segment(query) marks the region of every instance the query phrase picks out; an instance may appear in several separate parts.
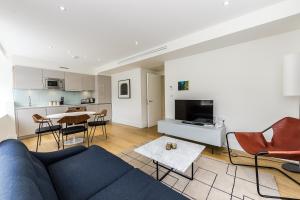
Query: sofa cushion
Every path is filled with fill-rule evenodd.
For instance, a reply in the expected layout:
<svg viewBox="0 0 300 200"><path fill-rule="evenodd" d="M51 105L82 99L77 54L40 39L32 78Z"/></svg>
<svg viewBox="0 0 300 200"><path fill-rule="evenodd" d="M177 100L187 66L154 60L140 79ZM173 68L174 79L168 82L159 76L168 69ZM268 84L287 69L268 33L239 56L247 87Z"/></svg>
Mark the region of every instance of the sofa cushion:
<svg viewBox="0 0 300 200"><path fill-rule="evenodd" d="M73 156L61 161L55 163L48 166L48 170L51 177L53 183L60 199L69 200L80 200L87 199L110 184L115 181L133 168L128 164L119 158L115 156L103 149L97 146L92 146L87 150L83 152Z"/></svg>
<svg viewBox="0 0 300 200"><path fill-rule="evenodd" d="M0 143L0 199L19 199L26 200L37 199L54 200L58 199L55 191L46 169L42 163L39 160L32 156L24 144L16 140L7 140Z"/></svg>
<svg viewBox="0 0 300 200"><path fill-rule="evenodd" d="M133 169L109 186L96 194L89 199L92 200L149 200L188 200L184 196L172 190L168 187L157 181L150 176L144 173L137 169Z"/></svg>

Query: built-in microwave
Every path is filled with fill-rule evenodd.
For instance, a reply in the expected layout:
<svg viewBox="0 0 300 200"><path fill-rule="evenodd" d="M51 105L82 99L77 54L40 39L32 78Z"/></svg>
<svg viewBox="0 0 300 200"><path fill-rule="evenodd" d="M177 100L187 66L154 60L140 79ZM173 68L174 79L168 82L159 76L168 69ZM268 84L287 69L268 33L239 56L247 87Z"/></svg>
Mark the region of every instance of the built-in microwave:
<svg viewBox="0 0 300 200"><path fill-rule="evenodd" d="M64 90L64 81L63 79L47 78L45 80L45 85L47 89L55 89Z"/></svg>

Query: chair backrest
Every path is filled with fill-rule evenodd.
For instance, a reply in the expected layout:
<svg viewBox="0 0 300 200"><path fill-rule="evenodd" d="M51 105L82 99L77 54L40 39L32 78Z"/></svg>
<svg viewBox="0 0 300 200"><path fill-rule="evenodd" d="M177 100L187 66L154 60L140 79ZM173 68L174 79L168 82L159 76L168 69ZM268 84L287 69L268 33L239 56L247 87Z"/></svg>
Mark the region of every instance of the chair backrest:
<svg viewBox="0 0 300 200"><path fill-rule="evenodd" d="M105 117L107 114L107 109L104 109L99 113L94 114L102 117Z"/></svg>
<svg viewBox="0 0 300 200"><path fill-rule="evenodd" d="M272 142L271 140L271 145L274 146L281 148L283 150L300 150L300 119L293 118L289 117L285 117L287 118L284 118L272 125L273 133Z"/></svg>
<svg viewBox="0 0 300 200"><path fill-rule="evenodd" d="M73 124L82 124L87 122L87 121L90 117L89 115L85 114L84 115L72 116L66 116L58 120L59 125L60 124L64 124L68 125Z"/></svg>
<svg viewBox="0 0 300 200"><path fill-rule="evenodd" d="M45 120L47 119L42 116L38 114L34 114L32 117L34 122L36 123L40 123L44 120Z"/></svg>
<svg viewBox="0 0 300 200"><path fill-rule="evenodd" d="M78 107L69 107L67 111L66 110L67 114L69 112L80 112L87 111L87 108L85 106L82 106Z"/></svg>

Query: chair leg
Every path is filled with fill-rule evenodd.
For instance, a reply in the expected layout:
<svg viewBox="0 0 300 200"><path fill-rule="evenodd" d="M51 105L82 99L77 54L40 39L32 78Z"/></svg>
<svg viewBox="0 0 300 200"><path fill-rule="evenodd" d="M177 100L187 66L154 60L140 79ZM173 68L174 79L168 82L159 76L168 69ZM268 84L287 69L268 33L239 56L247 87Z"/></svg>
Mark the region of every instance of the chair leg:
<svg viewBox="0 0 300 200"><path fill-rule="evenodd" d="M88 135L88 131L89 130L85 131L87 135L88 146L89 148L89 139Z"/></svg>
<svg viewBox="0 0 300 200"><path fill-rule="evenodd" d="M96 126L94 126L91 130L92 135L91 142L93 141L94 135L96 130ZM93 129L94 127L94 131ZM93 130L93 134L92 132Z"/></svg>
<svg viewBox="0 0 300 200"><path fill-rule="evenodd" d="M40 137L39 144L40 146L41 144L41 138L42 138L40 134L40 136L39 139Z"/></svg>
<svg viewBox="0 0 300 200"><path fill-rule="evenodd" d="M38 152L39 140L40 134L37 134L37 139L36 148L36 152Z"/></svg>
<svg viewBox="0 0 300 200"><path fill-rule="evenodd" d="M259 166L258 163L258 156L261 155L266 155L266 153L260 153L255 155L255 163L254 167L253 165L234 163L232 160L230 147L228 137L229 134L234 134L234 132L230 132L226 134L227 147L229 156L230 163L234 165L239 166L253 167L255 168L256 176L256 185L258 194L262 197L267 198L283 199L288 200L300 200L300 199L285 197L281 197L265 195L261 194L260 190L259 181L259 177L258 168L271 169L279 171L280 173L284 175L288 178L295 182L296 184L300 185L300 182L299 182L281 170L277 168L273 167L265 166Z"/></svg>
<svg viewBox="0 0 300 200"><path fill-rule="evenodd" d="M103 136L105 134L104 131L103 125L101 125L102 132Z"/></svg>
<svg viewBox="0 0 300 200"><path fill-rule="evenodd" d="M64 137L62 133L62 140L63 150L64 148Z"/></svg>
<svg viewBox="0 0 300 200"><path fill-rule="evenodd" d="M107 141L107 134L106 125L104 125L104 129L106 138Z"/></svg>

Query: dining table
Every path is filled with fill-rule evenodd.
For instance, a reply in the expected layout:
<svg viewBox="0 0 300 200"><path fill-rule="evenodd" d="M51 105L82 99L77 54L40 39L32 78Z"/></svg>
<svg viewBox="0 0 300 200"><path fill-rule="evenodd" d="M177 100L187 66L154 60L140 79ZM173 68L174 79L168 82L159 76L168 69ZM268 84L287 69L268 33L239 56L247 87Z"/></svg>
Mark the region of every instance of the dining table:
<svg viewBox="0 0 300 200"><path fill-rule="evenodd" d="M91 111L81 111L79 112L69 112L53 114L47 115L46 117L51 120L57 120L67 116L73 116L86 115L90 115L90 116L95 114L97 112ZM74 133L73 136L71 139L65 141L64 144L65 145L71 145L80 144L84 142L84 138L82 137L77 137L77 139Z"/></svg>

